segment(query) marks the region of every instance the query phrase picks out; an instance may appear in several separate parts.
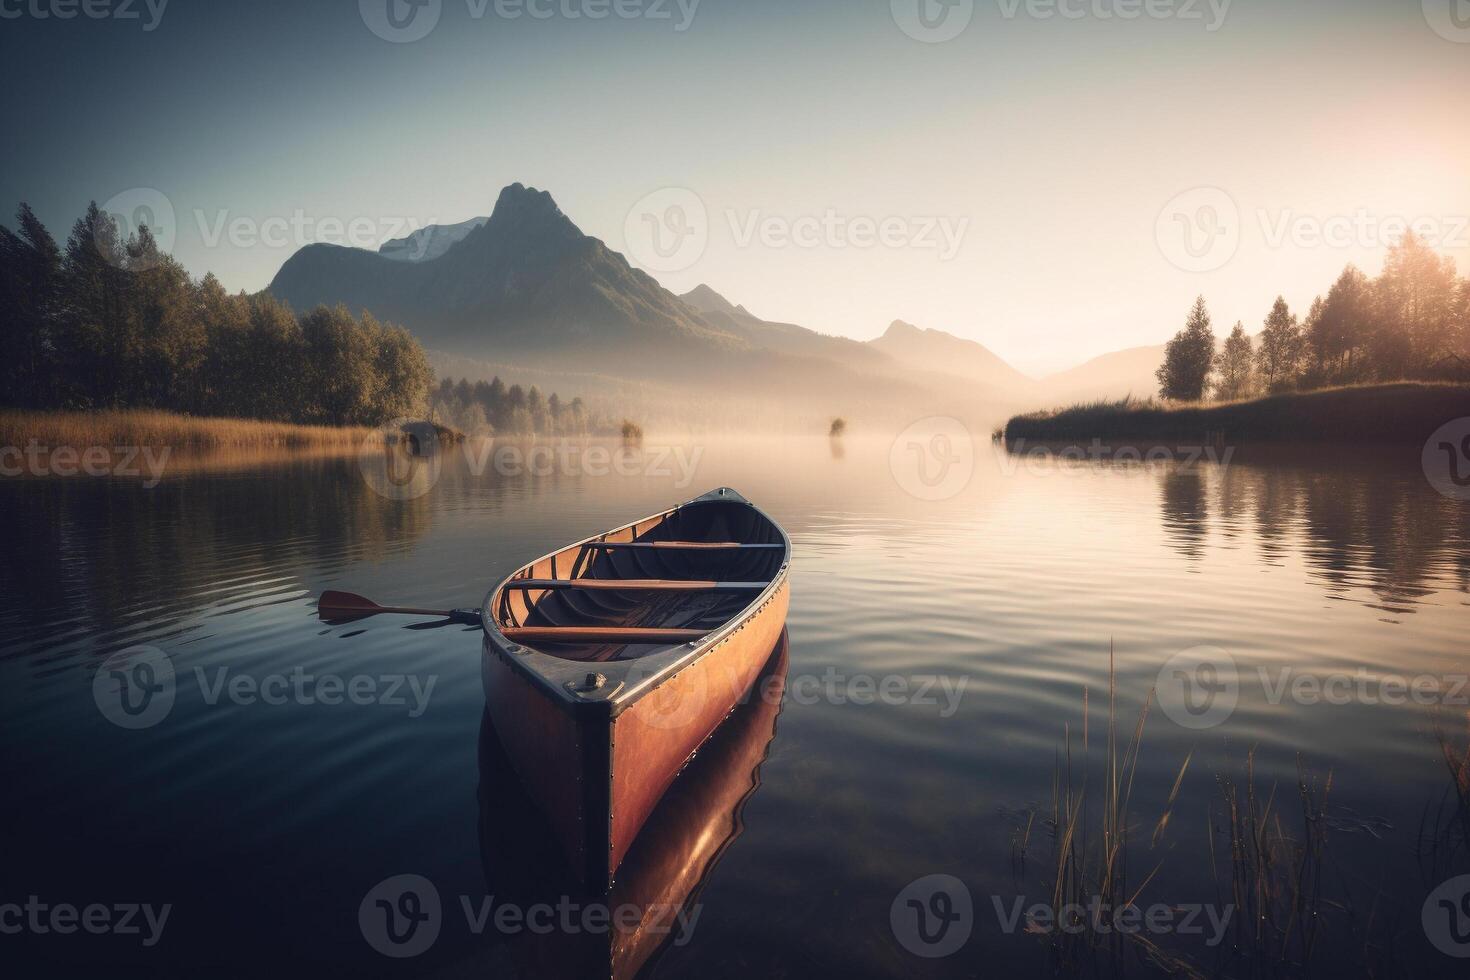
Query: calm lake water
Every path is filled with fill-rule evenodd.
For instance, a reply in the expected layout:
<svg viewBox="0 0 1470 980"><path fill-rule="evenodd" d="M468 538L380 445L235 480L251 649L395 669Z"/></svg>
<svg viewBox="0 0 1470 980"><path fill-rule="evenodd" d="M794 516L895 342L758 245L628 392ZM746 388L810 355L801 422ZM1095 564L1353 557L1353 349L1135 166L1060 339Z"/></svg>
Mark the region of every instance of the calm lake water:
<svg viewBox="0 0 1470 980"><path fill-rule="evenodd" d="M1465 964L1438 951L1420 919L1427 895L1470 866L1432 830L1451 784L1433 733L1437 718L1464 746L1470 686L1470 506L1441 496L1426 481L1416 453L1276 451L1195 465L1028 462L987 445L977 450L972 479L952 496L885 440L723 441L681 447L693 476L647 452L642 473L605 474L585 456L541 474L482 471L454 453L427 494L399 501L375 492L354 457L175 473L151 490L127 480L5 480L0 486L9 539L0 595L0 692L7 775L0 902L87 905L171 907L154 945L142 914L139 934L0 934L5 960L32 964L15 975L260 976L548 976L491 924L478 935L462 906L518 893L509 876L524 844L495 828L520 805L484 717L479 633L388 617L332 627L315 618L314 596L337 587L401 605L474 607L501 576L557 546L729 484L784 524L796 547L782 710L745 720L716 758L764 758L753 793L705 771L686 804L716 837L699 852L713 862L688 900L698 919L647 966L659 977L1027 977L1059 969L1052 945L1010 910L1051 899L1054 777L1070 730L1075 784L1089 772L1088 819L1099 827L1110 664L1115 662L1119 740L1127 741L1151 688L1165 680L1146 721L1130 808L1129 879L1140 907L1231 904L1221 778L1241 786L1251 750L1260 797L1275 793L1269 837L1302 835L1298 768L1329 785L1312 973L1463 977ZM359 908L378 883L401 874L427 878L443 903L437 939L413 959L381 956L360 928ZM107 703L104 660L141 644L175 677L166 716L145 719ZM1201 934L1160 930L1148 940L1211 975L1282 975L1233 929L1214 946L1207 921ZM951 914L952 955L928 959L916 912ZM1098 970L1159 976L1136 946ZM945 905L912 884L935 874L963 883ZM1188 756L1166 830L1153 836Z"/></svg>

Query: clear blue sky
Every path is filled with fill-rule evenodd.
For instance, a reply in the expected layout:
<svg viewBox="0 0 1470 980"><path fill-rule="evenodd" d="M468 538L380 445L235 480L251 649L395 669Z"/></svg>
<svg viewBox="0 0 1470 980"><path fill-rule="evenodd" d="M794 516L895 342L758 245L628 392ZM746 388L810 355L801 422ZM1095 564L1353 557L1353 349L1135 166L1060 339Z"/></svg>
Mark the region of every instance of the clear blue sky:
<svg viewBox="0 0 1470 980"><path fill-rule="evenodd" d="M653 273L679 292L705 281L758 314L866 339L897 317L980 340L1023 368L1045 371L1110 349L1162 341L1177 328L1196 293L1208 296L1221 332L1238 318L1257 328L1277 292L1303 306L1350 260L1375 273L1395 218L1425 219L1470 268L1470 133L1470 28L1448 18L1450 0L1390 2L1153 0L1170 16L1123 18L1144 0L1060 0L974 0L969 26L944 43L921 43L899 27L906 0L700 0L682 31L692 0L615 0L637 17L567 17L613 7L614 0L532 0L552 17L506 17L493 0L438 0L437 21L421 40L393 44L368 28L389 0L237 3L171 0L158 16L137 0L138 19L44 18L56 0L0 0L0 100L7 123L0 207L27 200L60 238L87 204L144 187L162 192L175 214L173 250L196 275L212 270L230 289L261 289L297 246L318 240L376 243L411 226L487 214L501 186L516 180L549 190L584 231L639 259L628 232L630 208L661 187L687 188L706 210L708 244L693 262ZM1237 215L1238 249L1181 258L1166 204L1200 187L1221 189ZM838 220L809 247L742 232L768 219L789 230ZM849 230L854 219L896 228L891 244L865 245ZM1196 191L1176 206L1197 217L1221 199ZM947 257L938 227L964 231ZM1312 242L1313 228L1344 239Z"/></svg>

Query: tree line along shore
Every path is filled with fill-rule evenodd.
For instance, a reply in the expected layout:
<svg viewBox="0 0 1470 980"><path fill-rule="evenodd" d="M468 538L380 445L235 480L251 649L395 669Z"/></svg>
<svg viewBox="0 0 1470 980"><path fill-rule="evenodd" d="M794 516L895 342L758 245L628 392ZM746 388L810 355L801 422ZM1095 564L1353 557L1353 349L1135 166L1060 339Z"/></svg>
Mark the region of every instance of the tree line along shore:
<svg viewBox="0 0 1470 980"><path fill-rule="evenodd" d="M33 440L55 445L322 446L359 443L368 430L400 418L452 414L450 424L468 421L481 433L494 432L496 421L518 435L585 433L612 424L592 417L582 402L495 383L435 385L423 347L404 329L346 309L319 307L301 315L267 293L230 295L211 273L196 281L172 256L162 252L144 224L125 237L114 218L92 203L61 247L24 203L18 210L15 230L0 226L0 404L0 437L10 446ZM482 389L495 397L477 398Z"/></svg>
<svg viewBox="0 0 1470 980"><path fill-rule="evenodd" d="M1203 295L1195 302L1183 327L1166 346L1156 397L1105 400L1011 418L1003 431L1006 439L1051 440L1105 438L1203 438L1209 434L1231 438L1420 442L1447 420L1470 414L1470 280L1457 276L1454 260L1437 254L1411 232L1389 249L1381 275L1373 280L1351 264L1302 319L1278 296L1254 340L1239 321L1220 345Z"/></svg>

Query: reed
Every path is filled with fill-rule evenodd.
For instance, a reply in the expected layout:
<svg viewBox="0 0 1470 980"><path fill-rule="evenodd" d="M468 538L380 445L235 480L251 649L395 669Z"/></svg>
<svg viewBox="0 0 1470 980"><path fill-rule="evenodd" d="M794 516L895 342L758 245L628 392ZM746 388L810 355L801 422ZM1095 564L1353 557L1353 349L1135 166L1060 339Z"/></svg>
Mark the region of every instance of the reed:
<svg viewBox="0 0 1470 980"><path fill-rule="evenodd" d="M1241 783L1223 772L1217 776L1221 797L1221 810L1209 813L1211 849L1218 835L1228 840L1229 894L1236 911L1233 921L1235 954L1269 973L1285 967L1308 968L1317 947L1322 920L1324 855L1328 826L1323 814L1333 779L1330 773L1323 779L1310 775L1299 757L1296 794L1302 829L1300 838L1291 836L1276 805L1276 785L1263 795L1256 782L1254 749L1247 756ZM1219 892L1221 884L1213 854L1211 865Z"/></svg>
<svg viewBox="0 0 1470 980"><path fill-rule="evenodd" d="M1470 715L1466 715L1466 742L1462 745L1458 736L1448 732L1441 717L1435 720L1433 731L1439 754L1446 768L1448 784L1437 805L1426 806L1418 838L1418 858L1428 878L1440 878L1456 869L1470 857Z"/></svg>
<svg viewBox="0 0 1470 980"><path fill-rule="evenodd" d="M1132 858L1133 794L1146 725L1156 692L1151 688L1131 730L1121 738L1117 715L1116 662L1110 645L1107 722L1101 759L1095 765L1092 759L1089 691L1083 690L1081 743L1076 742L1071 725L1065 725L1063 741L1054 769L1051 819L1054 847L1051 867L1051 907L1055 910L1087 908L1095 901L1102 908L1117 909L1135 905L1162 866L1162 861L1136 881L1130 866ZM1085 916L1058 925L1047 934L1058 965L1070 970L1111 960L1121 970L1125 953L1132 949L1175 976L1191 977L1202 976L1190 963L1164 951L1142 934L1129 934L1110 929L1099 932ZM1155 844L1167 827L1193 753L1180 765L1167 806L1156 822L1152 838ZM1092 786L1095 766L1100 766L1100 787Z"/></svg>
<svg viewBox="0 0 1470 980"><path fill-rule="evenodd" d="M0 410L0 446L26 448L34 443L44 451L64 447L80 450L90 447L169 447L175 449L233 449L357 447L374 431L363 427L312 426L241 419L195 417L158 410L117 410L90 412L63 412Z"/></svg>

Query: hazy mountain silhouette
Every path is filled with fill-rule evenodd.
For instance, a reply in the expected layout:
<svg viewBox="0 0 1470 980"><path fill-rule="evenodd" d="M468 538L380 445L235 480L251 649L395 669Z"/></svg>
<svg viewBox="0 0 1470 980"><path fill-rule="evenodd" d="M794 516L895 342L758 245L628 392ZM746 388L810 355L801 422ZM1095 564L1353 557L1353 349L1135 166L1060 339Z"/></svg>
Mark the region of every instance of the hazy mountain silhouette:
<svg viewBox="0 0 1470 980"><path fill-rule="evenodd" d="M437 258L416 262L400 262L366 250L321 244L304 247L287 261L267 289L297 309L342 303L408 327L427 346L449 352L587 369L605 369L613 365L654 374L681 368L689 359L750 349L747 342L712 325L598 240L585 235L557 208L550 195L515 183L502 191L491 218Z"/></svg>
<svg viewBox="0 0 1470 980"><path fill-rule="evenodd" d="M547 193L515 183L502 191L490 217L446 226L429 226L376 252L318 243L301 249L284 264L267 290L299 310L341 304L408 327L439 360L451 359L465 374L476 363L533 373L594 375L606 382L609 394L630 384L653 385L647 393L677 391L684 405L710 406L705 417L716 420L736 412L781 415L786 406L856 418L928 411L983 416L1055 402L1053 386L1025 377L979 343L897 321L882 338L866 343L760 318L705 285L677 297L599 240L583 234ZM1149 359L1148 377L1159 362L1162 353Z"/></svg>
<svg viewBox="0 0 1470 980"><path fill-rule="evenodd" d="M1127 349L1104 354L1073 368L1047 376L1041 380L1041 388L1051 396L1064 401L1087 401L1101 399L1118 399L1131 395L1137 398L1146 398L1157 395L1160 387L1155 373L1164 360L1165 344L1158 344Z"/></svg>
<svg viewBox="0 0 1470 980"><path fill-rule="evenodd" d="M955 375L991 390L1019 397L1035 397L1038 387L1035 380L1018 371L983 345L936 329L923 329L897 319L881 337L869 342L869 346L888 355L900 363L919 370Z"/></svg>
<svg viewBox="0 0 1470 980"><path fill-rule="evenodd" d="M863 343L848 338L823 334L795 324L767 321L753 315L743 306L736 305L707 285L702 284L679 298L699 313L705 321L745 341L754 347L780 353L827 358L850 367L890 374L902 373L898 365Z"/></svg>

